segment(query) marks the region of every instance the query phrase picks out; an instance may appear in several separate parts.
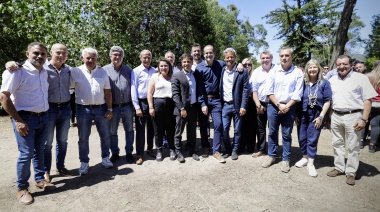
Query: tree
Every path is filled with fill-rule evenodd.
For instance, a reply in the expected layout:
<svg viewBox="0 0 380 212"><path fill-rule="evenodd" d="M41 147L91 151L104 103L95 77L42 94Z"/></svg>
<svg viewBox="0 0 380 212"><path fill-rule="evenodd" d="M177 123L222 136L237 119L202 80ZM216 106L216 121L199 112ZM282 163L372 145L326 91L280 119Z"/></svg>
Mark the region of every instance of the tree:
<svg viewBox="0 0 380 212"><path fill-rule="evenodd" d="M371 25L372 31L370 35L368 40L366 40L366 45L365 49L367 57L366 64L367 67L372 67L373 63L377 60L380 59L380 13L378 14L373 16L372 18Z"/></svg>
<svg viewBox="0 0 380 212"><path fill-rule="evenodd" d="M346 0L341 17L338 29L336 35L336 39L329 65L330 69L334 68L335 61L338 56L344 54L345 50L345 46L348 41L348 33L349 27L352 21L352 16L354 8L356 4L356 0Z"/></svg>

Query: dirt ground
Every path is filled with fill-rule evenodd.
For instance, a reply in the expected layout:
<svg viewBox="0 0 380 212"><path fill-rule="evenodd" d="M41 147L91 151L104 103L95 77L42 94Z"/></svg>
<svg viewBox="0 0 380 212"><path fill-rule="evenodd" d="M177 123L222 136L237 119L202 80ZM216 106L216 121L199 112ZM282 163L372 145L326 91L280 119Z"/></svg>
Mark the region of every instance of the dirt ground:
<svg viewBox="0 0 380 212"><path fill-rule="evenodd" d="M325 175L333 166L333 151L331 145L331 138L329 130L323 130L319 141L318 154L315 163L319 176L315 179L309 176L306 168L297 168L293 165L301 157L298 146L295 129L293 133L291 168L290 173L282 173L280 169L280 158L276 159L276 164L266 169L261 167L264 157L252 158L250 154L241 154L236 162L228 158L226 164L221 164L211 157L195 161L187 156L185 151L186 161L183 165L176 161L169 161L168 151L164 152L164 162L157 162L152 158L146 155L146 160L142 166L126 163L123 139L119 145L121 149L121 159L117 161L113 169L106 169L101 165L100 148L100 141L95 127L93 127L90 139L90 169L88 174L84 176L78 176L79 160L77 142L77 128L71 128L69 132L69 142L66 160L66 167L74 172L75 176L63 177L53 174L52 182L59 188L52 192L44 192L35 188L33 177L30 178L30 190L36 200L32 205L26 206L20 205L16 198L16 162L18 154L15 138L9 117L0 117L0 127L2 135L0 139L0 211L380 211L380 151L373 154L368 153L368 145L361 152L359 170L357 174L355 186L350 186L345 183L345 176L330 178ZM124 139L124 134L119 127L119 137ZM54 163L51 170L55 170Z"/></svg>

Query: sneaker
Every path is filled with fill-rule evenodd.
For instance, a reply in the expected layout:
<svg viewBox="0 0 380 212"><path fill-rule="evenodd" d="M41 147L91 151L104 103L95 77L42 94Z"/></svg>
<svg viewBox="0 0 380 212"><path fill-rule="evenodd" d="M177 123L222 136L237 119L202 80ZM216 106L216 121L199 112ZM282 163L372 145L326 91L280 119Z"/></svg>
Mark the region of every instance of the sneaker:
<svg viewBox="0 0 380 212"><path fill-rule="evenodd" d="M174 150L170 150L170 160L174 161L175 159L176 161L177 156Z"/></svg>
<svg viewBox="0 0 380 212"><path fill-rule="evenodd" d="M340 170L338 170L334 168L334 169L328 172L327 175L327 176L331 177L335 177L341 175L345 174L344 173L339 171Z"/></svg>
<svg viewBox="0 0 380 212"><path fill-rule="evenodd" d="M65 168L61 168L63 169L56 169L56 174L63 175L64 176L68 176L72 175L72 172Z"/></svg>
<svg viewBox="0 0 380 212"><path fill-rule="evenodd" d="M114 163L120 158L119 155L120 154L112 154L111 158L110 159L111 162Z"/></svg>
<svg viewBox="0 0 380 212"><path fill-rule="evenodd" d="M135 161L135 160L131 153L127 153L126 155L126 159L128 163L134 163Z"/></svg>
<svg viewBox="0 0 380 212"><path fill-rule="evenodd" d="M368 148L370 153L374 153L376 150L376 146L372 144L370 144Z"/></svg>
<svg viewBox="0 0 380 212"><path fill-rule="evenodd" d="M136 161L137 166L138 165L142 165L143 163L143 156L141 155L139 155L137 160Z"/></svg>
<svg viewBox="0 0 380 212"><path fill-rule="evenodd" d="M262 167L264 168L268 168L269 167L273 164L274 164L275 160L275 158L268 156L266 160L262 163Z"/></svg>
<svg viewBox="0 0 380 212"><path fill-rule="evenodd" d="M161 162L162 160L162 152L159 150L157 150L156 159L157 162Z"/></svg>
<svg viewBox="0 0 380 212"><path fill-rule="evenodd" d="M79 170L79 175L84 175L88 173L89 165L88 163L82 162L81 163Z"/></svg>
<svg viewBox="0 0 380 212"><path fill-rule="evenodd" d="M197 154L193 153L192 155L191 153L191 157L196 161L200 161L199 156Z"/></svg>
<svg viewBox="0 0 380 212"><path fill-rule="evenodd" d="M360 141L360 149L363 149L365 145L363 141Z"/></svg>
<svg viewBox="0 0 380 212"><path fill-rule="evenodd" d="M147 154L154 158L156 157L156 154L153 149L149 149L148 151L147 149Z"/></svg>
<svg viewBox="0 0 380 212"><path fill-rule="evenodd" d="M261 156L265 156L265 153L260 151L257 152L252 154L252 157L256 158Z"/></svg>
<svg viewBox="0 0 380 212"><path fill-rule="evenodd" d="M313 177L317 177L317 175L318 175L314 165L312 164L307 164L307 168L310 176Z"/></svg>
<svg viewBox="0 0 380 212"><path fill-rule="evenodd" d="M307 165L308 163L308 159L304 158L301 159L297 162L296 162L295 166L299 168L301 168Z"/></svg>
<svg viewBox="0 0 380 212"><path fill-rule="evenodd" d="M351 175L346 175L346 183L349 185L353 185L351 186L355 185L355 176Z"/></svg>
<svg viewBox="0 0 380 212"><path fill-rule="evenodd" d="M213 155L214 159L215 159L220 163L225 163L226 162L224 158L223 158L219 152L215 152Z"/></svg>
<svg viewBox="0 0 380 212"><path fill-rule="evenodd" d="M114 167L113 166L113 164L108 157L106 157L102 159L102 164L106 169Z"/></svg>
<svg viewBox="0 0 380 212"><path fill-rule="evenodd" d="M236 151L233 151L231 155L231 159L233 160L237 160L238 159L238 155Z"/></svg>
<svg viewBox="0 0 380 212"><path fill-rule="evenodd" d="M285 173L288 173L290 170L289 161L282 161L281 171Z"/></svg>
<svg viewBox="0 0 380 212"><path fill-rule="evenodd" d="M178 151L176 154L177 154L177 158L180 163L184 163L185 161L185 159L181 152Z"/></svg>

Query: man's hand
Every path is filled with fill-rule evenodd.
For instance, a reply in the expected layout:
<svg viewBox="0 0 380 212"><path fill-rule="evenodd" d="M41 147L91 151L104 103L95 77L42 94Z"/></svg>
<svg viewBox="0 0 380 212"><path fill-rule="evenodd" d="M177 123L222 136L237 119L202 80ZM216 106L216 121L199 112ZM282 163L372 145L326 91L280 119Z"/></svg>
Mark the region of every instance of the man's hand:
<svg viewBox="0 0 380 212"><path fill-rule="evenodd" d="M240 111L239 112L240 116L244 116L246 113L246 109L244 108L240 108Z"/></svg>
<svg viewBox="0 0 380 212"><path fill-rule="evenodd" d="M265 110L266 109L262 106L260 107L258 107L257 110L257 114L264 114Z"/></svg>
<svg viewBox="0 0 380 212"><path fill-rule="evenodd" d="M281 102L279 106L278 109L279 107L279 112L277 113L282 114L286 114L289 110L289 106L288 108L285 104L281 104Z"/></svg>
<svg viewBox="0 0 380 212"><path fill-rule="evenodd" d="M149 113L151 117L155 117L155 112L154 108L150 108L149 111Z"/></svg>
<svg viewBox="0 0 380 212"><path fill-rule="evenodd" d="M204 115L208 115L208 107L207 106L203 106L202 108L202 112Z"/></svg>
<svg viewBox="0 0 380 212"><path fill-rule="evenodd" d="M106 119L111 120L112 119L112 115L113 115L111 111L106 111L105 116Z"/></svg>
<svg viewBox="0 0 380 212"><path fill-rule="evenodd" d="M181 109L181 116L182 118L186 118L187 116L187 112L184 108L182 111Z"/></svg>
<svg viewBox="0 0 380 212"><path fill-rule="evenodd" d="M15 61L9 61L5 64L5 68L10 71L14 71L18 69L19 67Z"/></svg>
<svg viewBox="0 0 380 212"><path fill-rule="evenodd" d="M240 63L239 63L236 69L237 72L242 72L244 70L244 66Z"/></svg>
<svg viewBox="0 0 380 212"><path fill-rule="evenodd" d="M24 137L25 136L28 134L29 129L27 124L23 121L17 121L15 122L16 126L16 129L19 134Z"/></svg>
<svg viewBox="0 0 380 212"><path fill-rule="evenodd" d="M357 121L356 122L354 126L355 131L359 131L363 129L364 128L366 124L365 121L364 121L361 119Z"/></svg>
<svg viewBox="0 0 380 212"><path fill-rule="evenodd" d="M140 109L136 109L136 116L138 117L142 117L143 115L142 110Z"/></svg>

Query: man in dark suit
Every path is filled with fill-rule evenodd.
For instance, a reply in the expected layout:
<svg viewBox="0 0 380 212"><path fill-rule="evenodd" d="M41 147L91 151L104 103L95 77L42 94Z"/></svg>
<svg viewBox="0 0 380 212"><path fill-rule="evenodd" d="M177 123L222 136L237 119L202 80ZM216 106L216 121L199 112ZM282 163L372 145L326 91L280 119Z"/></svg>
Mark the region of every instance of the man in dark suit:
<svg viewBox="0 0 380 212"><path fill-rule="evenodd" d="M185 52L181 57L182 64L183 70L180 71L173 74L172 79L172 92L173 100L175 103L174 115L176 116L176 120L175 135L174 139L177 157L179 162L183 163L185 160L181 152L181 144L182 134L187 121L187 140L189 147L189 155L193 157L194 160L199 161L199 156L195 153L196 135L196 128L197 114L199 109L199 105L197 102L196 88L197 84L196 79L192 70L192 63L193 57Z"/></svg>
<svg viewBox="0 0 380 212"><path fill-rule="evenodd" d="M222 105L223 140L225 147L226 152L223 156L228 157L230 154L233 161L238 159L237 151L239 146L240 138L241 126L241 117L246 114L246 109L248 105L249 91L249 81L248 72L245 68L241 73L236 71L237 64L236 63L236 51L232 48L227 48L224 52L224 60L227 65L223 69L221 76L220 89L220 93ZM229 133L231 122L232 117L234 121L234 132L233 147L231 144Z"/></svg>

